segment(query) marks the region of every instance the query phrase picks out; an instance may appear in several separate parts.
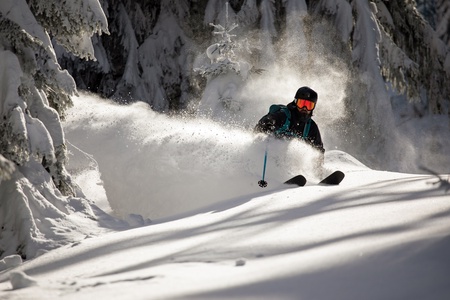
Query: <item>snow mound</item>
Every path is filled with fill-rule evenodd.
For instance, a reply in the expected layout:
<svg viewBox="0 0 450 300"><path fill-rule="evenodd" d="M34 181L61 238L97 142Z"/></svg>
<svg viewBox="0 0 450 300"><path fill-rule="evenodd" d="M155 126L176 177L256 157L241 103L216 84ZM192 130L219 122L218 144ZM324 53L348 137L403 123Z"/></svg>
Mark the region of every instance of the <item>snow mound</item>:
<svg viewBox="0 0 450 300"><path fill-rule="evenodd" d="M48 251L83 239L88 235L94 235L114 230L128 228L129 225L106 214L91 201L81 197L63 196L56 188L50 175L38 161L31 160L23 166L18 167L9 180L2 181L0 187L1 210L0 217L1 232L0 237L0 257L18 254L24 259L31 259ZM10 263L10 259L6 259L4 267Z"/></svg>
<svg viewBox="0 0 450 300"><path fill-rule="evenodd" d="M6 270L6 269L18 266L19 265L22 263L22 258L18 255L11 255L5 257L1 260L0 261L0 271Z"/></svg>
<svg viewBox="0 0 450 300"><path fill-rule="evenodd" d="M365 165L351 155L345 152L337 150L333 150L325 152L325 168L332 169L337 169L343 171L350 171L369 170L370 168Z"/></svg>
<svg viewBox="0 0 450 300"><path fill-rule="evenodd" d="M10 272L10 282L12 286L13 290L30 287L36 285L37 285L37 281L24 273L20 271Z"/></svg>

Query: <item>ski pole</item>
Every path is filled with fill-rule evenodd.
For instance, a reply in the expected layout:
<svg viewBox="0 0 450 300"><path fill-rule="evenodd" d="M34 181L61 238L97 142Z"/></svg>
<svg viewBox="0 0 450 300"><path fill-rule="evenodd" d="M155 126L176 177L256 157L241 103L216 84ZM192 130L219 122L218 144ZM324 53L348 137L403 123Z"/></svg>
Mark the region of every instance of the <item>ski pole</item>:
<svg viewBox="0 0 450 300"><path fill-rule="evenodd" d="M264 158L263 172L262 176L262 180L258 181L258 185L263 188L266 187L267 187L267 182L263 179L265 179L265 175L267 159L267 155L268 151L266 146Z"/></svg>

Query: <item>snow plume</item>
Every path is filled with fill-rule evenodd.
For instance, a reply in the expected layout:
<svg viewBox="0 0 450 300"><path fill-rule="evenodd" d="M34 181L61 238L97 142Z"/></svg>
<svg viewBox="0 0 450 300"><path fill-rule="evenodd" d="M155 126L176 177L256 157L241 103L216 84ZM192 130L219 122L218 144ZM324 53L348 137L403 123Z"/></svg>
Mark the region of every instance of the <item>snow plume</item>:
<svg viewBox="0 0 450 300"><path fill-rule="evenodd" d="M250 72L244 76L237 70L228 69L209 77L199 107L203 113L209 109L212 113L206 114L216 121L230 123L247 128L253 128L258 120L267 113L270 105L275 103L286 104L292 101L297 90L302 86L308 86L318 92L319 96L315 119L320 123L320 128L327 128L324 138L328 145L328 150L336 147L336 136L343 135L339 132L339 122L345 118L345 105L344 101L349 80L349 68L333 50L329 50L323 45L324 41L311 39L311 35L307 35L311 28L307 21L307 7L304 1L288 1L284 3L287 13L285 21L281 26L276 26L272 1L262 1L260 8L261 17L260 29L252 29L245 27L245 23L237 14L238 25L244 24L242 28L232 37L235 55L233 58L241 68L246 64L246 69L251 68ZM322 28L316 29L316 36L325 36L323 40L329 40L331 35ZM205 61L205 54L201 54L197 59L197 65ZM245 49L257 49L248 54ZM208 16L215 15L208 10Z"/></svg>
<svg viewBox="0 0 450 300"><path fill-rule="evenodd" d="M124 218L131 214L138 214L145 218L156 219L175 215L214 203L220 200L256 193L267 192L276 188L284 181L295 175L302 173L313 179L312 168L319 154L309 146L299 141L287 142L269 139L264 135L223 126L210 120L198 118L170 117L155 112L142 102L131 105L122 106L84 94L81 98L74 98L75 108L69 111L64 127L70 143L90 154L97 161L108 200L115 213ZM265 178L270 186L263 191L257 184L262 175L265 148L268 147L268 161Z"/></svg>
<svg viewBox="0 0 450 300"><path fill-rule="evenodd" d="M314 67L314 72L307 72L296 68L281 64L274 64L261 75L253 78L246 86L243 90L241 97L245 99L245 105L241 113L246 121L244 125L250 127L255 125L259 118L266 114L271 104L287 104L293 100L297 89L303 86L308 86L315 90L318 94L318 100L313 119L318 122L323 133L325 140L334 138L326 133L336 129L335 124L345 117L345 91L347 76L341 69L330 67L324 60L316 59ZM330 148L334 142L330 139L327 143Z"/></svg>
<svg viewBox="0 0 450 300"><path fill-rule="evenodd" d="M271 103L285 104L292 100L296 90L301 86L309 86L318 92L319 100L314 116L320 127L326 149L339 149L349 152L372 168L408 172L420 172L418 165L425 164L445 173L450 164L448 156L448 135L442 134L448 132L448 121L437 121L444 119L433 116L424 116L424 120L413 121L415 105L411 105L405 97L399 97L392 84L387 85L381 73L381 67L388 68L385 64L387 43L376 18L377 8L371 3L363 1L350 2L343 1L322 1L315 5L310 15L305 14L300 5L297 9L296 27L291 26L287 15L286 24L275 26L273 10L261 5L261 34L252 34L249 41L252 46L260 45L261 59L250 62L256 67L263 67L266 71L260 76L253 74L246 82L237 98L242 102L241 109L235 117L239 121L244 118L244 125L248 127L254 126L256 120L266 113ZM412 63L406 56L399 55L402 60L398 65L408 65ZM395 50L392 46L388 52L393 55ZM319 18L322 13L331 18ZM384 48L379 45L384 40ZM392 66L392 70L402 70ZM434 154L432 149L438 150ZM271 2L264 3L270 6Z"/></svg>

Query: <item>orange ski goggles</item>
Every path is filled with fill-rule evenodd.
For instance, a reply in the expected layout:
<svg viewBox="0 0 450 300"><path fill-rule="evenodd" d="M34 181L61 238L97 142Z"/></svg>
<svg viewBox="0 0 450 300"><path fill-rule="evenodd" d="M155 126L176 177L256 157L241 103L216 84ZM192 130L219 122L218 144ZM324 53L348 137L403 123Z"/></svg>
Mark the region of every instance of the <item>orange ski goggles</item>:
<svg viewBox="0 0 450 300"><path fill-rule="evenodd" d="M309 111L311 111L313 110L315 106L315 102L313 102L309 100L301 99L297 99L296 102L297 107L300 109L304 107Z"/></svg>

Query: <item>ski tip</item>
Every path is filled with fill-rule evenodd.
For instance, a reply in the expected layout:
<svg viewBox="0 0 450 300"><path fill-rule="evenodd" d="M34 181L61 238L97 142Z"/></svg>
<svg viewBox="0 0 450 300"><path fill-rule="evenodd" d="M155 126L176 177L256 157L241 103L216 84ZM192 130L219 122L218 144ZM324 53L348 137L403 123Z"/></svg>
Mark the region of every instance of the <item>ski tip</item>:
<svg viewBox="0 0 450 300"><path fill-rule="evenodd" d="M319 184L334 185L339 185L342 180L344 179L345 175L343 172L338 170L334 172L319 182Z"/></svg>
<svg viewBox="0 0 450 300"><path fill-rule="evenodd" d="M307 181L305 177L302 175L298 175L284 182L284 184L291 185L303 186L305 185Z"/></svg>

